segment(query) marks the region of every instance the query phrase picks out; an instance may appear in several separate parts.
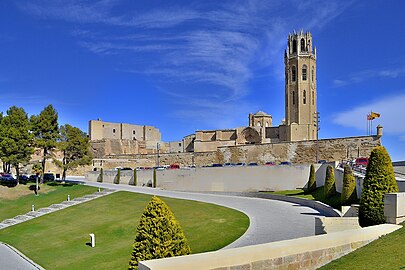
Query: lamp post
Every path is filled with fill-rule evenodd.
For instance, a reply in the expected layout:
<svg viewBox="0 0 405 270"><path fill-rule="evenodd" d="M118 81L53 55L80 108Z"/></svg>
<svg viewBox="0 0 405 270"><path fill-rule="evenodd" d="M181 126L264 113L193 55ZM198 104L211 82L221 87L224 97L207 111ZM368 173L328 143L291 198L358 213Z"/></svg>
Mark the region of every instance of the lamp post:
<svg viewBox="0 0 405 270"><path fill-rule="evenodd" d="M314 126L316 129L316 163L318 163L319 148L318 145L318 135L320 128L320 114L319 112L315 112L313 118L314 116Z"/></svg>

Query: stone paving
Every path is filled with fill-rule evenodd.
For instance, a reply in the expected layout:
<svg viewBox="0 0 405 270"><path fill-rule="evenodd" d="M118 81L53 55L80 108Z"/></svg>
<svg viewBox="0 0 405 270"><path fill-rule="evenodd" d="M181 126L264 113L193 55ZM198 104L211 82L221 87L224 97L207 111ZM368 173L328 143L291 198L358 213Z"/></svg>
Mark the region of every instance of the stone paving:
<svg viewBox="0 0 405 270"><path fill-rule="evenodd" d="M0 230L9 227L29 220L60 210L64 209L68 207L89 201L115 192L117 190L111 189L104 189L103 191L97 192L93 194L82 196L84 197L75 198L72 200L59 203L53 204L47 207L38 209L39 210L29 212L25 214L16 216L16 217L4 220L0 224Z"/></svg>

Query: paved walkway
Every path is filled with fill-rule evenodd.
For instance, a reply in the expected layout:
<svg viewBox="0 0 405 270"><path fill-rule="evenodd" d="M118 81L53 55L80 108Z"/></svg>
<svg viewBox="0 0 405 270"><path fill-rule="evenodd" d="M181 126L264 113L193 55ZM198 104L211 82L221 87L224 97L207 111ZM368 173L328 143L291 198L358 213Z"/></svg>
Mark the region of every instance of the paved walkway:
<svg viewBox="0 0 405 270"><path fill-rule="evenodd" d="M322 214L311 208L291 203L279 201L264 199L212 194L181 192L171 191L142 187L137 187L126 185L121 185L83 181L87 185L141 193L181 199L185 199L217 204L238 210L246 214L250 220L250 226L243 236L225 248L231 248L284 240L314 235L315 227L315 222L314 217Z"/></svg>

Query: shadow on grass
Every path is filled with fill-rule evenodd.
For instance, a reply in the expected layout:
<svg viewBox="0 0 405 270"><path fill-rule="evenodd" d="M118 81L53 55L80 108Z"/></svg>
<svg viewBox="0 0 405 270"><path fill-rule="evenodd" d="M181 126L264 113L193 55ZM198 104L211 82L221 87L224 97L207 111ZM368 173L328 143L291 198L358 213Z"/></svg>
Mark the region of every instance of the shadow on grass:
<svg viewBox="0 0 405 270"><path fill-rule="evenodd" d="M77 185L77 183L73 183L57 182L47 182L46 184L49 186L58 186L69 187Z"/></svg>

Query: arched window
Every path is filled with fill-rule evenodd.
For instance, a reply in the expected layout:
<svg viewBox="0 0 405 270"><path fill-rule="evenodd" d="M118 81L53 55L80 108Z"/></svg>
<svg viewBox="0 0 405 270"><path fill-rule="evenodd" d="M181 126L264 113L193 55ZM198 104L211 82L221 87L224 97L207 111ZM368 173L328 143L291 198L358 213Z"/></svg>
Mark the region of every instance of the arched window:
<svg viewBox="0 0 405 270"><path fill-rule="evenodd" d="M303 93L303 104L306 104L306 90L304 90Z"/></svg>
<svg viewBox="0 0 405 270"><path fill-rule="evenodd" d="M295 104L295 91L293 91L292 94L292 103Z"/></svg>
<svg viewBox="0 0 405 270"><path fill-rule="evenodd" d="M310 47L311 42L312 41L308 40L308 46L307 48L310 52L311 50L311 45Z"/></svg>
<svg viewBox="0 0 405 270"><path fill-rule="evenodd" d="M261 126L260 122L258 122L257 125L259 128Z"/></svg>
<svg viewBox="0 0 405 270"><path fill-rule="evenodd" d="M303 65L302 70L302 80L305 81L307 80L307 66L305 65Z"/></svg>
<svg viewBox="0 0 405 270"><path fill-rule="evenodd" d="M265 124L265 127L268 127L269 126L267 121Z"/></svg>
<svg viewBox="0 0 405 270"><path fill-rule="evenodd" d="M292 80L291 78L292 82L294 82L296 81L296 67L294 66L293 65L291 74Z"/></svg>
<svg viewBox="0 0 405 270"><path fill-rule="evenodd" d="M312 66L311 77L311 81L314 82L314 66Z"/></svg>
<svg viewBox="0 0 405 270"><path fill-rule="evenodd" d="M292 46L292 53L297 53L297 42L294 38Z"/></svg>
<svg viewBox="0 0 405 270"><path fill-rule="evenodd" d="M302 37L301 42L301 52L307 51L305 49L305 41Z"/></svg>

